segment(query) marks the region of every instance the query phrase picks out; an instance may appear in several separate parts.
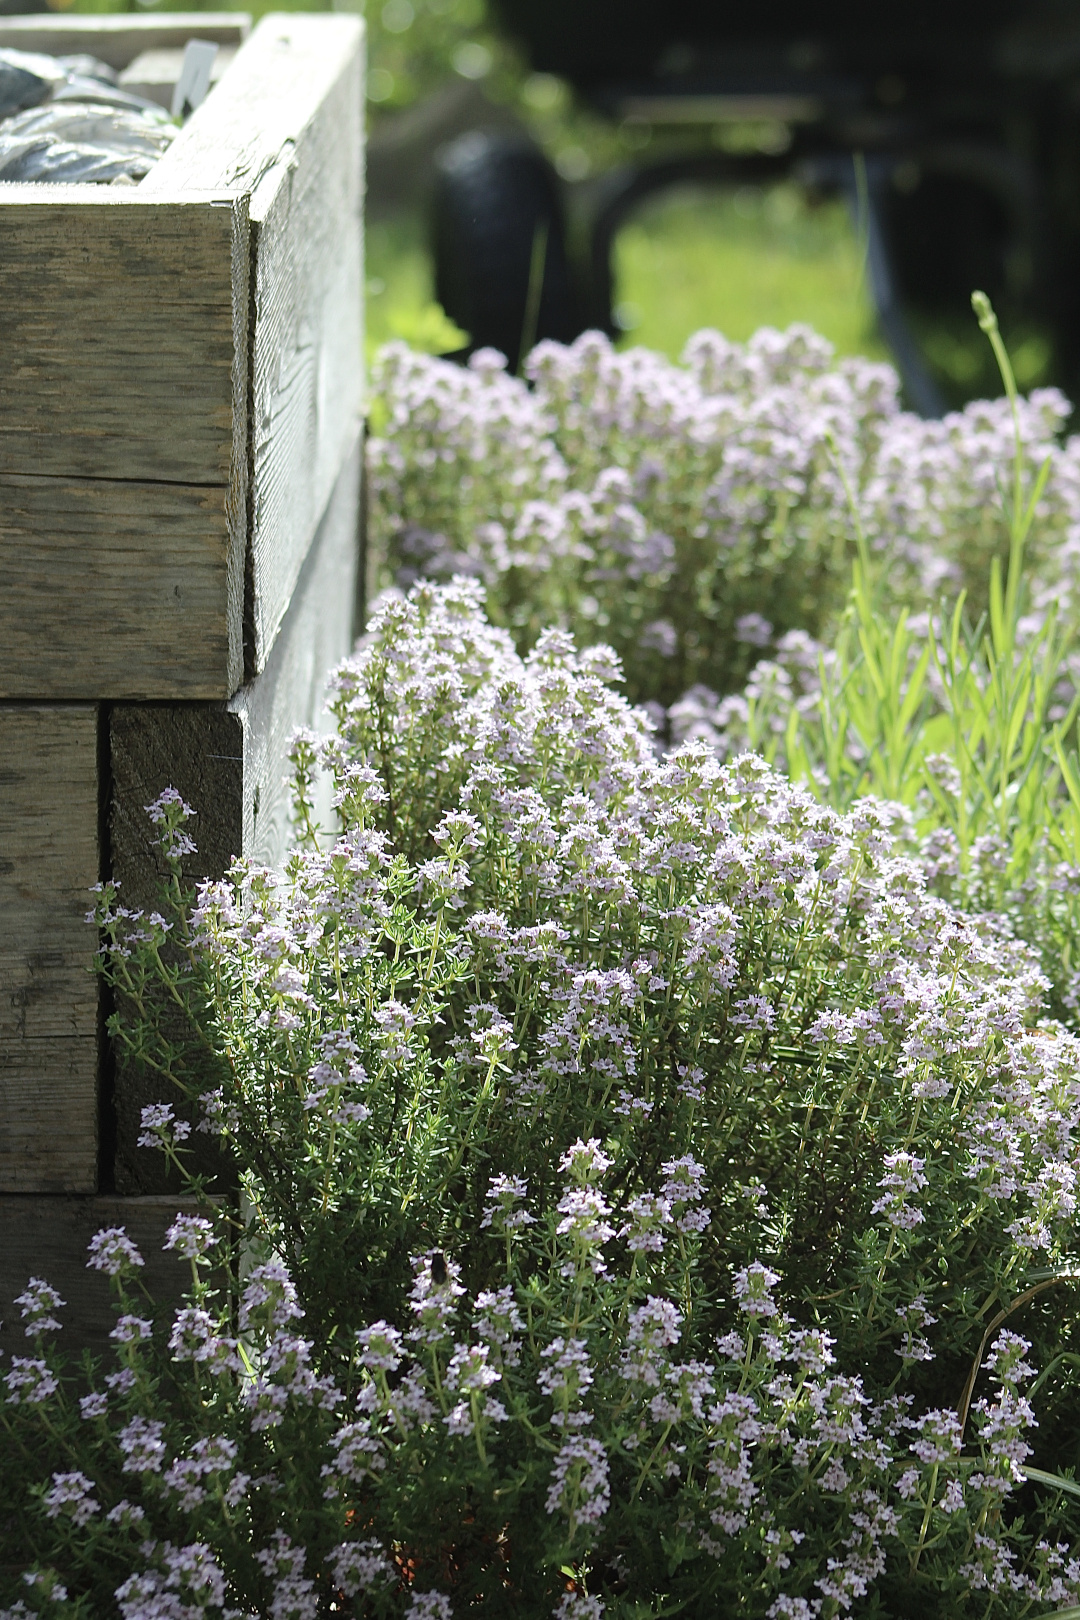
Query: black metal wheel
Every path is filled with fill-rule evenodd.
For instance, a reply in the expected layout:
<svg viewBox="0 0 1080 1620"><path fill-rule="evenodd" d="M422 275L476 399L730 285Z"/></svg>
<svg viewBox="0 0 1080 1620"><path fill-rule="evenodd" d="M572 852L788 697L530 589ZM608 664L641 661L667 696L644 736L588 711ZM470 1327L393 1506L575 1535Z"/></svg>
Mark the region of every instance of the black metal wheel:
<svg viewBox="0 0 1080 1620"><path fill-rule="evenodd" d="M566 248L563 210L558 178L544 155L524 136L476 130L456 139L439 155L431 208L436 295L448 315L470 335L469 351L490 345L505 354L511 370L516 370L524 353L543 337L569 342L580 329Z"/></svg>

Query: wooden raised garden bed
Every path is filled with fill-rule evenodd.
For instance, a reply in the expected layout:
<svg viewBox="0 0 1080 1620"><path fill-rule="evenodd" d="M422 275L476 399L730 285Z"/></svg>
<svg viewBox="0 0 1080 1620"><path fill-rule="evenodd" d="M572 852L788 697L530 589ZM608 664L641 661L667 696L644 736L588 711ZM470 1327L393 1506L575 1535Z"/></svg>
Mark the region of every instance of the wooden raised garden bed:
<svg viewBox="0 0 1080 1620"><path fill-rule="evenodd" d="M35 1266L42 1230L81 1231L100 1197L115 1220L116 1194L155 1192L140 1183L122 1087L111 1084L93 959L97 940L83 920L91 883L117 875L132 896L151 898L154 864L143 806L172 783L196 805L203 870L218 871L237 853L278 859L289 832L282 782L291 730L318 719L328 669L350 649L356 596L362 378L362 24L352 16L270 15L251 32L236 14L0 18L0 45L63 54L88 51L118 68L197 36L239 50L152 172L137 186L0 184L0 1067L0 1317Z"/></svg>

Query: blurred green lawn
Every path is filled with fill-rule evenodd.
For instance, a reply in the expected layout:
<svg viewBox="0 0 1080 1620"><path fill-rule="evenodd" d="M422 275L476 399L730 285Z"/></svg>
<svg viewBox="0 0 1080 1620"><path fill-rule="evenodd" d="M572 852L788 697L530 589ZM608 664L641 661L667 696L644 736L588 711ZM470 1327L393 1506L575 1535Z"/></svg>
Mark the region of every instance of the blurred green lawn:
<svg viewBox="0 0 1080 1620"><path fill-rule="evenodd" d="M841 354L885 355L874 329L874 316L864 283L862 256L847 208L835 200L814 205L792 184L764 189L746 186L733 193L686 187L657 198L626 224L615 244L616 316L628 339L677 358L691 333L705 326L716 327L732 340L743 341L762 325L785 327L796 321L807 322L830 340Z"/></svg>
<svg viewBox="0 0 1080 1620"><path fill-rule="evenodd" d="M615 245L616 296L624 343L644 344L677 359L689 335L704 326L715 327L741 341L762 325L810 324L832 341L839 353L884 356L862 274L861 256L848 211L837 201L813 204L792 184L763 189L744 187L733 192L682 189L654 199L626 224ZM268 8L315 10L331 6L367 12L369 57L368 100L375 120L411 105L456 74L484 78L487 94L515 109L561 171L573 156L575 175L596 175L620 161L664 155L671 132L631 130L611 124L575 101L567 85L545 73L530 73L513 46L493 31L484 0L230 0L258 16ZM367 245L367 346L369 357L380 343L396 336L435 354L460 347L464 339L433 301L432 276L421 219L406 214L370 222ZM951 403L998 390L993 361L974 323L963 314L951 323L915 324L924 353ZM1019 383L1026 388L1044 380L1052 369L1050 346L1038 331L1006 331ZM216 0L70 0L73 11L200 9L223 4Z"/></svg>
<svg viewBox="0 0 1080 1620"><path fill-rule="evenodd" d="M864 283L861 254L849 214L840 202L811 205L794 186L783 185L764 190L747 186L735 192L683 187L657 198L633 217L619 234L615 246L616 314L623 329L622 344L642 344L678 359L689 335L707 325L740 342L761 326L806 321L833 342L839 353L884 356ZM459 341L433 301L431 274L421 222L405 217L371 223L367 243L367 324L369 353L387 338L398 337L435 352L452 348Z"/></svg>

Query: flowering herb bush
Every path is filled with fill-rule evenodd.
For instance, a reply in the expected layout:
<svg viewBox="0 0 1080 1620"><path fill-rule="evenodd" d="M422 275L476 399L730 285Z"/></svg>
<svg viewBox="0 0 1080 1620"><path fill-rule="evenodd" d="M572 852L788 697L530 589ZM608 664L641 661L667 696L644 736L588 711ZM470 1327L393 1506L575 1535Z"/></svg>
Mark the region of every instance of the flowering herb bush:
<svg viewBox="0 0 1080 1620"><path fill-rule="evenodd" d="M1052 599L1030 556L1038 549L1043 491L1055 467L1051 451L1033 468L1024 439L1020 401L989 302L975 295L981 322L997 348L1013 427L1012 479L1001 478L997 507L1010 536L1007 567L990 558L987 614L973 627L965 597L918 615L890 599L880 564L860 530L849 603L830 645L793 632L756 667L743 692L722 698L700 684L672 706L667 720L675 739L703 741L722 759L753 749L840 809L871 793L903 806L903 838L920 856L935 891L969 911L996 912L1036 948L1053 987L1053 1009L1074 1026L1080 1011L1080 772L1074 728L1080 708L1080 656L1076 648L1075 608L1064 580Z"/></svg>
<svg viewBox="0 0 1080 1620"><path fill-rule="evenodd" d="M41 1283L23 1299L34 1354L11 1361L2 1418L26 1470L2 1484L8 1611L123 1615L536 1614L740 1613L780 1620L848 1613L1016 1616L1080 1598L1075 1519L1075 1167L1080 1140L1080 1045L1046 1016L1039 962L998 918L963 913L931 891L928 864L897 847L897 810L868 800L841 814L751 756L724 764L699 743L657 759L646 718L614 691L614 657L549 630L525 660L484 616L480 588L464 580L387 600L336 686L337 736L296 744L300 847L278 875L242 865L191 900L182 883L190 813L174 794L152 807L174 878L162 916L132 917L111 887L100 898L110 977L129 1012L115 1033L176 1088L144 1117L146 1140L183 1166L193 1118L220 1138L240 1167L245 1225L222 1202L168 1240L193 1263L192 1294L170 1325L133 1299L136 1259L116 1232L98 1238L91 1261L116 1272L118 1372L94 1376L82 1413L47 1344L59 1304ZM331 771L340 831L315 827L313 779ZM155 993L187 1006L193 1040L178 1050Z"/></svg>
<svg viewBox="0 0 1080 1620"><path fill-rule="evenodd" d="M375 368L374 436L369 451L371 541L386 561L386 582L469 573L486 583L490 613L526 650L546 624L562 624L580 641L610 642L624 661L629 696L667 707L696 684L723 694L741 685L752 662L794 633L821 636L844 604L857 516L896 601L916 604L963 588L974 619L986 608L990 561L1009 553L997 482L1019 432L1025 453L1027 495L1047 460L1028 557L1044 600L1071 594L1080 534L1080 441L1057 442L1070 407L1056 390L1038 390L1027 399L978 402L936 423L899 410L896 375L885 365L834 359L828 343L798 325L783 334L765 329L742 346L706 330L690 340L681 367L640 348L618 354L600 334L588 333L572 345L540 344L526 366L531 385L507 376L500 357L484 350L465 369L389 344Z"/></svg>

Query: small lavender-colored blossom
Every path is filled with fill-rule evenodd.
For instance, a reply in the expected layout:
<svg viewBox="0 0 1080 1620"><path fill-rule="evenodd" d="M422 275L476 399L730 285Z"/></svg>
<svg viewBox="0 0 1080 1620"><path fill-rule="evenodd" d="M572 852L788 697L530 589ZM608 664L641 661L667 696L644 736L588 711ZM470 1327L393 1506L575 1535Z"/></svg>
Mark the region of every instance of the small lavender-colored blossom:
<svg viewBox="0 0 1080 1620"><path fill-rule="evenodd" d="M600 1620L605 1610L605 1605L599 1597L576 1591L563 1593L557 1605L552 1611L557 1620Z"/></svg>
<svg viewBox="0 0 1080 1620"><path fill-rule="evenodd" d="M373 1430L369 1419L363 1418L356 1422L346 1424L335 1433L331 1441L334 1451L333 1469L324 1466L324 1474L336 1473L355 1484L361 1484L367 1479L376 1475L386 1468L386 1457L381 1439Z"/></svg>
<svg viewBox="0 0 1080 1620"><path fill-rule="evenodd" d="M926 1161L908 1152L902 1151L885 1155L886 1173L878 1184L886 1191L871 1207L871 1213L884 1213L886 1219L895 1229L908 1230L924 1222L925 1216L921 1208L908 1202L908 1197L928 1186L928 1179L923 1172Z"/></svg>
<svg viewBox="0 0 1080 1620"><path fill-rule="evenodd" d="M100 1503L93 1497L94 1483L80 1471L52 1473L52 1486L44 1495L42 1500L48 1517L55 1518L61 1515L71 1519L76 1528L84 1527L101 1508Z"/></svg>
<svg viewBox="0 0 1080 1620"><path fill-rule="evenodd" d="M190 1260L203 1260L218 1241L211 1222L204 1216L179 1214L167 1230L164 1248L176 1251L182 1258Z"/></svg>
<svg viewBox="0 0 1080 1620"><path fill-rule="evenodd" d="M154 1559L158 1567L125 1583L116 1593L124 1620L139 1620L141 1600L151 1615L160 1614L162 1618L182 1615L185 1607L198 1614L210 1607L222 1607L225 1598L226 1582L224 1573L207 1543L196 1542L178 1547L167 1541L159 1543L144 1541L139 1549L143 1557ZM180 1605L176 1597L183 1592L195 1601L192 1605Z"/></svg>
<svg viewBox="0 0 1080 1620"><path fill-rule="evenodd" d="M136 1416L118 1432L117 1442L124 1459L122 1465L124 1471L142 1473L160 1473L163 1465L165 1449L162 1437L164 1425L161 1421Z"/></svg>
<svg viewBox="0 0 1080 1620"><path fill-rule="evenodd" d="M666 1299L650 1295L645 1305L630 1310L626 1335L627 1344L640 1354L652 1356L658 1351L676 1345L681 1335L682 1313L674 1303Z"/></svg>
<svg viewBox="0 0 1080 1620"><path fill-rule="evenodd" d="M303 1312L297 1301L295 1288L283 1263L276 1258L252 1269L247 1277L241 1298L239 1325L244 1331L258 1322L277 1328L303 1316Z"/></svg>
<svg viewBox="0 0 1080 1620"><path fill-rule="evenodd" d="M904 1330L902 1343L896 1353L905 1363L926 1362L934 1359L934 1353L922 1330L938 1321L927 1309L924 1294L919 1293L908 1305L897 1307L896 1315Z"/></svg>
<svg viewBox="0 0 1080 1620"><path fill-rule="evenodd" d="M144 1266L144 1260L135 1245L128 1237L124 1227L104 1228L96 1233L88 1246L89 1260L86 1265L114 1277L132 1276L136 1268Z"/></svg>
<svg viewBox="0 0 1080 1620"><path fill-rule="evenodd" d="M598 1190L590 1186L576 1186L567 1190L558 1202L557 1212L562 1218L556 1225L556 1235L569 1238L574 1248L596 1275L600 1275L607 1267L598 1252L615 1234L615 1229L605 1218L611 1213L610 1206ZM564 1275L574 1275L575 1260L567 1260L561 1268Z"/></svg>
<svg viewBox="0 0 1080 1620"><path fill-rule="evenodd" d="M170 786L163 790L156 800L145 807L147 815L158 831L158 839L166 856L171 859L179 859L196 851L195 843L184 830L185 823L197 814L183 799L177 790Z"/></svg>
<svg viewBox="0 0 1080 1620"><path fill-rule="evenodd" d="M502 1365L506 1367L516 1366L520 1360L521 1342L515 1336L525 1329L525 1321L514 1297L513 1289L508 1285L494 1291L483 1291L476 1296L474 1320L477 1335L492 1347Z"/></svg>
<svg viewBox="0 0 1080 1620"><path fill-rule="evenodd" d="M546 1500L546 1507L549 1514L562 1510L569 1519L571 1536L578 1526L597 1524L610 1506L609 1463L605 1449L599 1441L589 1436L575 1435L561 1446L556 1456Z"/></svg>
<svg viewBox="0 0 1080 1620"><path fill-rule="evenodd" d="M203 1307L189 1306L177 1311L170 1334L169 1347L173 1352L175 1359L196 1362L213 1362L219 1359L223 1342L214 1319Z"/></svg>
<svg viewBox="0 0 1080 1620"><path fill-rule="evenodd" d="M753 1319L762 1319L775 1316L778 1308L771 1296L771 1291L781 1280L780 1275L756 1260L749 1266L737 1272L734 1281L734 1293L740 1310Z"/></svg>
<svg viewBox="0 0 1080 1620"><path fill-rule="evenodd" d="M1035 1369L1024 1359L1032 1347L1029 1341L1007 1329L1002 1329L996 1336L990 1351L982 1365L985 1370L994 1372L1004 1385L1012 1386L1035 1376Z"/></svg>
<svg viewBox="0 0 1080 1620"><path fill-rule="evenodd" d="M400 1364L403 1352L402 1337L399 1331L383 1321L378 1321L366 1329L358 1330L356 1337L360 1348L359 1360L361 1364L372 1369L395 1371Z"/></svg>
<svg viewBox="0 0 1080 1620"><path fill-rule="evenodd" d="M125 1499L121 1499L105 1516L107 1522L125 1528L143 1522L145 1518L145 1510L137 1504L132 1504Z"/></svg>
<svg viewBox="0 0 1080 1620"><path fill-rule="evenodd" d="M171 1105L161 1103L144 1106L141 1112L141 1132L137 1140L138 1147L169 1149L184 1140L191 1134L191 1125L186 1121L176 1118Z"/></svg>
<svg viewBox="0 0 1080 1620"><path fill-rule="evenodd" d="M579 1338L566 1339L559 1336L541 1350L541 1356L549 1363L537 1375L537 1385L558 1403L569 1404L577 1400L592 1384L594 1375L588 1356L587 1341Z"/></svg>
<svg viewBox="0 0 1080 1620"><path fill-rule="evenodd" d="M793 1597L781 1593L770 1606L766 1612L767 1620L814 1620L815 1611L807 1600L801 1597Z"/></svg>
<svg viewBox="0 0 1080 1620"><path fill-rule="evenodd" d="M761 1436L762 1429L755 1400L749 1395L730 1392L709 1411L709 1420L717 1434L711 1445L708 1472L710 1479L710 1519L713 1525L729 1536L736 1534L746 1526L749 1507L759 1492L759 1486L752 1478L753 1447Z"/></svg>
<svg viewBox="0 0 1080 1620"><path fill-rule="evenodd" d="M123 1344L137 1343L148 1339L152 1336L153 1322L130 1314L126 1314L119 1317L109 1336L118 1343Z"/></svg>
<svg viewBox="0 0 1080 1620"><path fill-rule="evenodd" d="M665 1180L660 1189L660 1196L670 1205L673 1224L678 1231L688 1235L704 1231L710 1222L711 1214L709 1208L699 1207L704 1196L705 1168L688 1153L680 1158L668 1161L661 1165Z"/></svg>
<svg viewBox="0 0 1080 1620"><path fill-rule="evenodd" d="M60 1331L62 1325L52 1313L65 1304L59 1293L46 1282L38 1278L31 1278L25 1291L15 1299L14 1303L20 1306L20 1313L26 1325L24 1331L26 1337L33 1338L43 1333Z"/></svg>
<svg viewBox="0 0 1080 1620"><path fill-rule="evenodd" d="M177 1494L182 1508L190 1512L206 1500L207 1493L203 1480L232 1473L238 1450L235 1442L224 1436L213 1436L198 1440L188 1454L175 1460L162 1476L165 1490ZM227 1506L234 1506L241 1500L250 1482L250 1477L240 1474L233 1479L222 1493Z"/></svg>
<svg viewBox="0 0 1080 1620"><path fill-rule="evenodd" d="M620 1230L619 1235L626 1238L627 1248L632 1252L662 1252L665 1241L665 1227L672 1225L672 1211L670 1202L656 1194L648 1192L634 1195L627 1204L627 1212L631 1219Z"/></svg>
<svg viewBox="0 0 1080 1620"><path fill-rule="evenodd" d="M320 1608L319 1594L314 1582L303 1574L306 1561L306 1549L293 1543L283 1531L276 1530L272 1545L256 1554L257 1560L273 1583L273 1596L270 1603L268 1620L315 1620Z"/></svg>
<svg viewBox="0 0 1080 1620"><path fill-rule="evenodd" d="M485 1197L486 1210L480 1224L482 1229L492 1227L498 1232L507 1233L535 1223L536 1218L527 1211L514 1207L527 1196L528 1183L525 1178L503 1174L499 1174L491 1178Z"/></svg>
<svg viewBox="0 0 1080 1620"><path fill-rule="evenodd" d="M466 1293L460 1282L460 1265L439 1251L430 1249L424 1255L411 1257L414 1279L409 1301L410 1307L416 1317L416 1325L407 1337L414 1343L433 1347L443 1344L452 1336L458 1312L457 1301Z"/></svg>
<svg viewBox="0 0 1080 1620"><path fill-rule="evenodd" d="M373 1537L361 1541L340 1543L329 1555L329 1562L336 1585L350 1598L374 1590L385 1589L396 1581L397 1573L394 1565L379 1541Z"/></svg>
<svg viewBox="0 0 1080 1620"><path fill-rule="evenodd" d="M583 1186L601 1178L615 1161L603 1151L597 1138L590 1138L588 1142L579 1139L561 1156L558 1169L568 1171L574 1181Z"/></svg>
<svg viewBox="0 0 1080 1620"><path fill-rule="evenodd" d="M816 1377L836 1360L832 1348L836 1340L825 1331L818 1329L800 1329L792 1332L786 1354L806 1376Z"/></svg>
<svg viewBox="0 0 1080 1620"><path fill-rule="evenodd" d="M22 1572L22 1581L28 1587L39 1592L47 1599L51 1599L60 1605L68 1600L68 1590L58 1578L55 1570L36 1568Z"/></svg>
<svg viewBox="0 0 1080 1620"><path fill-rule="evenodd" d="M4 1379L8 1391L6 1403L14 1405L39 1405L57 1392L60 1384L44 1359L13 1357L10 1367Z"/></svg>
<svg viewBox="0 0 1080 1620"><path fill-rule="evenodd" d="M919 1436L908 1449L923 1463L938 1464L952 1461L959 1456L962 1439L959 1421L955 1413L947 1411L933 1411L925 1414L916 1421L915 1426Z"/></svg>
<svg viewBox="0 0 1080 1620"><path fill-rule="evenodd" d="M409 1606L406 1612L408 1620L452 1620L453 1610L449 1600L446 1596L434 1591L418 1591L414 1589L409 1596Z"/></svg>
<svg viewBox="0 0 1080 1620"><path fill-rule="evenodd" d="M488 1345L456 1345L447 1367L445 1381L448 1388L466 1395L482 1394L493 1385L501 1380L501 1373L489 1363L490 1350Z"/></svg>
<svg viewBox="0 0 1080 1620"><path fill-rule="evenodd" d="M106 1393L97 1391L79 1398L80 1414L84 1420L91 1420L105 1415L108 1409L108 1397Z"/></svg>

